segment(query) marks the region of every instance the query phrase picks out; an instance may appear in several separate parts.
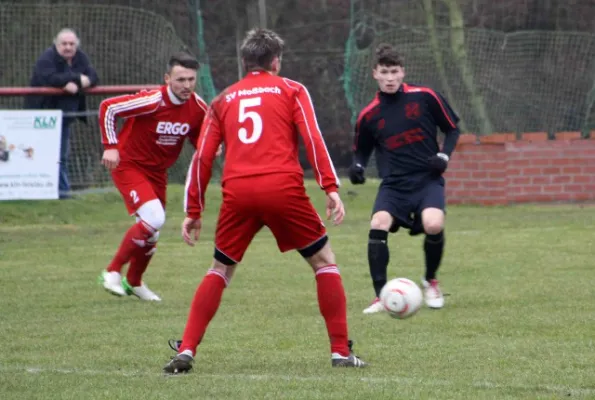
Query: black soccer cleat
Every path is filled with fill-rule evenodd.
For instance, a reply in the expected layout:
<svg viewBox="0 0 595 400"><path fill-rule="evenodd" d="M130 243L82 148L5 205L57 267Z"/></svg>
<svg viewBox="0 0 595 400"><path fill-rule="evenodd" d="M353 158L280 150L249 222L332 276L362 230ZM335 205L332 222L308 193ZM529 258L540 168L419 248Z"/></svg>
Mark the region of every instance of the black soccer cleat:
<svg viewBox="0 0 595 400"><path fill-rule="evenodd" d="M345 367L360 368L364 368L368 366L368 364L352 353L348 357L344 358L332 358L332 367Z"/></svg>
<svg viewBox="0 0 595 400"><path fill-rule="evenodd" d="M169 363L164 366L163 371L164 373L173 375L187 373L192 369L192 365L194 358L186 354L179 354L171 358Z"/></svg>
<svg viewBox="0 0 595 400"><path fill-rule="evenodd" d="M333 353L332 358L331 356L332 367L343 367L360 368L364 368L368 366L368 364L355 355L352 350L353 342L352 340L348 340L348 345L350 352L349 357L343 357L339 354Z"/></svg>

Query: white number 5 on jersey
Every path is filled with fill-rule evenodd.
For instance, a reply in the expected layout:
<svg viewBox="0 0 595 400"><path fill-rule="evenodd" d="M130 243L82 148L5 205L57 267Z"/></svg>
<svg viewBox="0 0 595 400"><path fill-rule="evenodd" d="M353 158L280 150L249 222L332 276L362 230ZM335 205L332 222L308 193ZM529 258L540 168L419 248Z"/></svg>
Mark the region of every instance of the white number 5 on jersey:
<svg viewBox="0 0 595 400"><path fill-rule="evenodd" d="M261 97L241 99L239 103L239 122L242 123L251 118L253 125L253 129L251 133L248 132L246 128L240 128L238 132L238 136L241 141L246 144L254 143L259 140L262 133L263 124L261 116L255 111L247 111L247 108L261 106Z"/></svg>

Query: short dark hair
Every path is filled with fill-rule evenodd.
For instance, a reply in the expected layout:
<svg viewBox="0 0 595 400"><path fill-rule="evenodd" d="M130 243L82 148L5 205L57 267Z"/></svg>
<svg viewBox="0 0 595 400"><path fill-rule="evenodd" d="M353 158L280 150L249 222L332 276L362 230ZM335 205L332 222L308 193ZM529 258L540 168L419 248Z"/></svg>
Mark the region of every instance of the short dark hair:
<svg viewBox="0 0 595 400"><path fill-rule="evenodd" d="M181 66L188 69L199 70L199 63L196 58L187 52L182 51L173 54L170 58L167 65L167 71L170 72L174 66Z"/></svg>
<svg viewBox="0 0 595 400"><path fill-rule="evenodd" d="M241 46L240 50L245 70L250 71L259 69L270 70L272 62L275 57L281 57L284 49L285 42L278 34L273 31L268 29L257 28L249 31L246 35Z"/></svg>
<svg viewBox="0 0 595 400"><path fill-rule="evenodd" d="M403 58L392 45L384 43L377 46L376 51L375 67L379 65L386 66L399 66L403 67Z"/></svg>

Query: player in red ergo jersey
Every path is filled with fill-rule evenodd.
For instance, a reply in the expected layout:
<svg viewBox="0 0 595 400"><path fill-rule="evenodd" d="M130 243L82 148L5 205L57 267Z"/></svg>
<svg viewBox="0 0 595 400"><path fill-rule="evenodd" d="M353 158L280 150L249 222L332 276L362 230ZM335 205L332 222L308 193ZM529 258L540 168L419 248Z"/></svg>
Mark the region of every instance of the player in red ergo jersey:
<svg viewBox="0 0 595 400"><path fill-rule="evenodd" d="M167 171L177 160L187 138L195 148L207 107L206 103L194 92L199 64L193 56L180 51L170 58L165 76L165 84L158 90L144 91L131 95L118 96L104 100L100 105L99 121L104 149L102 164L110 170L115 185L121 193L129 213L136 217L136 222L126 233L116 253L108 267L101 273L100 280L107 291L117 296L134 295L143 300L160 302L161 298L148 288L141 278L155 252L160 230L165 221ZM116 123L117 117L126 119L121 130L117 132ZM129 263L126 277L122 278L121 273L123 266Z"/></svg>

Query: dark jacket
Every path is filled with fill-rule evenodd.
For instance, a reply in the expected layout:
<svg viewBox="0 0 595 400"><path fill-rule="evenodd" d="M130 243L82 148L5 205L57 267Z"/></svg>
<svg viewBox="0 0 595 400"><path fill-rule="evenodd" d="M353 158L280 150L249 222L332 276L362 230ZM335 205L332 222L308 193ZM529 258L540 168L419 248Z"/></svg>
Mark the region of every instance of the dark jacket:
<svg viewBox="0 0 595 400"><path fill-rule="evenodd" d="M35 64L30 84L33 87L50 87L61 88L70 82L74 82L81 88L81 74L87 75L91 83L91 87L96 86L98 82L98 77L96 72L85 53L78 49L70 65L58 53L54 44L44 51ZM60 109L65 112L82 111L86 111L86 103L84 91L80 91L74 95L69 94L48 96L46 95L30 95L25 98L24 108L29 109ZM87 122L86 117L79 117L82 121Z"/></svg>

